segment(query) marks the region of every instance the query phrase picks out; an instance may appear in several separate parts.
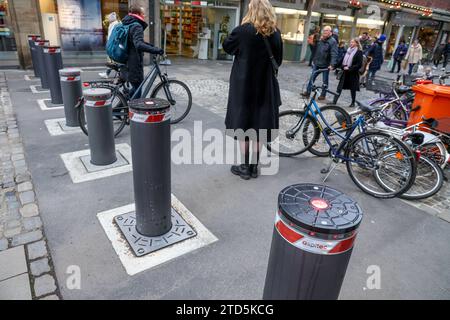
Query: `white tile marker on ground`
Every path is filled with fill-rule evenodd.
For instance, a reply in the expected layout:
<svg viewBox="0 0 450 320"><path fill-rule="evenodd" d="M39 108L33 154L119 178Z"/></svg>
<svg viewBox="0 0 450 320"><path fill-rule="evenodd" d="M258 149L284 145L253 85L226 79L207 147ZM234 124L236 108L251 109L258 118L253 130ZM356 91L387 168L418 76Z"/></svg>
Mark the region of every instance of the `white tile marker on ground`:
<svg viewBox="0 0 450 320"><path fill-rule="evenodd" d="M56 119L49 119L44 121L45 124L51 136L56 136L69 134L82 133L80 127L70 127L66 126L66 119L64 118L58 118Z"/></svg>
<svg viewBox="0 0 450 320"><path fill-rule="evenodd" d="M37 102L41 110L45 111L56 110L64 109L64 106L62 105L54 105L51 103L51 99L38 99ZM48 106L51 105L51 107Z"/></svg>
<svg viewBox="0 0 450 320"><path fill-rule="evenodd" d="M42 89L40 85L30 85L30 88L33 94L48 93L51 91L47 89ZM40 87L41 89L42 90L38 90L37 87Z"/></svg>
<svg viewBox="0 0 450 320"><path fill-rule="evenodd" d="M141 257L136 257L133 253L121 232L114 222L114 217L127 213L135 211L135 204L128 205L114 209L98 213L97 216L105 232L128 275L132 276L138 273L154 267L188 253L206 246L218 241L218 238L213 235L179 200L172 194L172 206L192 228L196 231L197 235L194 237Z"/></svg>

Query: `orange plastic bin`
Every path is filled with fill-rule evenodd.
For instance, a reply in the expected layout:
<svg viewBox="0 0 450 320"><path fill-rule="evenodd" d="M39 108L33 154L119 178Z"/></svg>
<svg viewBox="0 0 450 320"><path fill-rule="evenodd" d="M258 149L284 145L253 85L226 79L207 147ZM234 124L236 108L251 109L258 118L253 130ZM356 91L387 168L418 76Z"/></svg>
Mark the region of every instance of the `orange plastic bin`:
<svg viewBox="0 0 450 320"><path fill-rule="evenodd" d="M437 120L442 119L450 118L450 87L433 84L420 84L412 87L412 89L415 93L415 97L412 109L413 110L410 115L408 125L413 125L422 121L422 116L429 118L433 118Z"/></svg>

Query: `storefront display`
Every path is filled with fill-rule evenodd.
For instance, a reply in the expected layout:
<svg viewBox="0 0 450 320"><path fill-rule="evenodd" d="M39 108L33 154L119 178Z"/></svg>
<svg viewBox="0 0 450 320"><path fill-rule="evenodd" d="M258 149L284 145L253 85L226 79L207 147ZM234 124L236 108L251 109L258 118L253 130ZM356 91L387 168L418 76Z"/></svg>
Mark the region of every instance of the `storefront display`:
<svg viewBox="0 0 450 320"><path fill-rule="evenodd" d="M17 51L15 39L11 24L10 16L8 8L8 1L4 0L0 0L0 57L1 65L15 65L18 63L17 59Z"/></svg>

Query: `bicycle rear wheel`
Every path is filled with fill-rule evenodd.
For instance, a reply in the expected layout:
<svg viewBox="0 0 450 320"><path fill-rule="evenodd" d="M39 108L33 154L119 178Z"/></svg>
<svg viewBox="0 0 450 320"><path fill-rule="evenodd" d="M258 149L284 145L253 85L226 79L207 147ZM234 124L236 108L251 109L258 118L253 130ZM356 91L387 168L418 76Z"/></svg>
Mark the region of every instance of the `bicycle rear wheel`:
<svg viewBox="0 0 450 320"><path fill-rule="evenodd" d="M358 135L351 140L345 151L346 164L348 173L355 184L364 192L378 198L392 198L407 192L414 182L417 168L414 153L405 143L383 132L365 132Z"/></svg>
<svg viewBox="0 0 450 320"><path fill-rule="evenodd" d="M115 88L105 85L96 87L99 88L103 88L111 90L113 92L112 101L112 112L113 120L114 136L117 137L121 132L127 123L128 119L128 106L127 101L121 92L115 91ZM81 129L85 135L88 135L87 120L86 122L85 113L82 109L84 106L78 109L78 119Z"/></svg>
<svg viewBox="0 0 450 320"><path fill-rule="evenodd" d="M319 139L320 131L316 120L309 114L305 115L305 111L295 110L287 110L289 111L284 111L279 114L279 133L276 139L267 145L268 150L283 157L295 156L305 152Z"/></svg>
<svg viewBox="0 0 450 320"><path fill-rule="evenodd" d="M183 120L188 114L192 106L192 95L190 90L186 84L178 80L171 79L166 82L162 82L157 85L151 95L152 98L158 98L163 99L169 101L171 108L170 110L171 114L171 124L176 124Z"/></svg>
<svg viewBox="0 0 450 320"><path fill-rule="evenodd" d="M325 120L327 124L325 124L320 116L317 116L321 125L323 129L326 133L332 144L339 145L341 139L331 128L340 134L345 136L347 130L351 127L352 121L351 116L341 107L334 105L328 105L320 108L321 113ZM329 156L330 152L330 147L323 135L319 135L318 141L309 148L309 152L317 156L321 157L325 157ZM304 135L302 139L305 139L304 144L308 145L309 142L307 140L310 135Z"/></svg>

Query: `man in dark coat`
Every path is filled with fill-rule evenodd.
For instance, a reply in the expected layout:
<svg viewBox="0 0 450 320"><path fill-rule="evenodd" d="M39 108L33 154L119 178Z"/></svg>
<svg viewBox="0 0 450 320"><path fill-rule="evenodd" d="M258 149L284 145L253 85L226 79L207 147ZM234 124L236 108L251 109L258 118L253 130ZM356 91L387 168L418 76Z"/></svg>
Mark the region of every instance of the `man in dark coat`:
<svg viewBox="0 0 450 320"><path fill-rule="evenodd" d="M338 46L336 41L332 35L332 30L330 26L323 27L323 30L321 40L318 42L315 56L313 60L313 67L311 76L307 87L307 91L302 93L302 96L309 98L312 90L312 87L318 75L317 70L322 69L329 69L326 71L322 72L323 76L323 89L319 98L319 100L325 100L326 94L326 88L328 88L329 80L329 73L330 69L335 69L338 62L337 60L338 56Z"/></svg>
<svg viewBox="0 0 450 320"><path fill-rule="evenodd" d="M373 44L367 52L368 56L372 57L372 61L369 67L369 71L368 76L369 81L374 82L375 76L377 71L380 70L382 65L384 61L383 47L382 47L385 40L386 40L386 37L383 33Z"/></svg>
<svg viewBox="0 0 450 320"><path fill-rule="evenodd" d="M135 5L131 5L129 9L129 14L121 21L125 25L131 25L129 29L128 46L128 57L127 68L128 66L127 79L133 88L131 95L138 89L144 79L143 57L143 53L146 52L153 54L164 54L163 50L144 41L144 30L149 26L145 21L145 12L142 7Z"/></svg>
<svg viewBox="0 0 450 320"><path fill-rule="evenodd" d="M394 59L393 62L392 68L390 72L393 73L394 73L395 68L397 65L397 73L399 73L400 72L401 64L402 61L406 55L408 50L408 46L406 45L404 40L401 40L394 53L393 58Z"/></svg>

